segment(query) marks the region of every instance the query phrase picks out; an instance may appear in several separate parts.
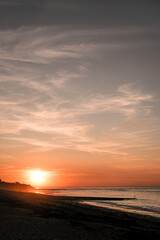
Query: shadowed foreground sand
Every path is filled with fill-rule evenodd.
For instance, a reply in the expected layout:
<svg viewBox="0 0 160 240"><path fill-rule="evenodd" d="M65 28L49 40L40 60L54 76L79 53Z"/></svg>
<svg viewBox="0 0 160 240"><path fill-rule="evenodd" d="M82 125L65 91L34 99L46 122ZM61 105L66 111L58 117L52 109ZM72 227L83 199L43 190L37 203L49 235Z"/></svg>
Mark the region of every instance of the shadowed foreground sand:
<svg viewBox="0 0 160 240"><path fill-rule="evenodd" d="M38 194L7 191L0 190L0 239L3 240L43 240L51 239L56 240L77 240L94 239L99 240L103 239L110 240L119 239L123 240L142 239L160 239L160 219L152 217L139 215L113 210L80 204L75 198L69 197L66 198L42 195Z"/></svg>

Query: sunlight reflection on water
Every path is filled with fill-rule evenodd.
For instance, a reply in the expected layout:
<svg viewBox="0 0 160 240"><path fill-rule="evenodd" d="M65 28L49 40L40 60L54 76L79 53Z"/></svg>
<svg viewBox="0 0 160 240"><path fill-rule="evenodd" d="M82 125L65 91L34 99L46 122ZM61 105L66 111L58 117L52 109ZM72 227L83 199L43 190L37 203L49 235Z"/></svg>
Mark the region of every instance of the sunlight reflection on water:
<svg viewBox="0 0 160 240"><path fill-rule="evenodd" d="M69 196L93 197L98 197L131 198L136 198L136 200L130 199L132 200L116 201L89 201L85 202L85 203L94 205L104 207L115 209L142 214L150 215L153 216L160 217L160 187L88 187L90 188L84 187L80 187L82 188L69 188L44 190L43 192L50 195Z"/></svg>

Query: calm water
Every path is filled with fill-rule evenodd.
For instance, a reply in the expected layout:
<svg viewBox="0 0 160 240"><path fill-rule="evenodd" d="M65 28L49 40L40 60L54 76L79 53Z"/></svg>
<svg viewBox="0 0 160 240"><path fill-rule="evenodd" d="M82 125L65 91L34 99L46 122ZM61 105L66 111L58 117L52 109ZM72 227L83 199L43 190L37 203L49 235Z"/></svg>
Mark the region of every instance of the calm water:
<svg viewBox="0 0 160 240"><path fill-rule="evenodd" d="M61 189L43 190L44 194L55 195L75 196L79 196L102 197L111 197L132 198L136 198L135 200L113 201L89 201L85 202L85 203L103 207L112 208L131 212L160 217L160 187L117 187L112 187L114 188L108 187L82 187L78 188L65 188Z"/></svg>

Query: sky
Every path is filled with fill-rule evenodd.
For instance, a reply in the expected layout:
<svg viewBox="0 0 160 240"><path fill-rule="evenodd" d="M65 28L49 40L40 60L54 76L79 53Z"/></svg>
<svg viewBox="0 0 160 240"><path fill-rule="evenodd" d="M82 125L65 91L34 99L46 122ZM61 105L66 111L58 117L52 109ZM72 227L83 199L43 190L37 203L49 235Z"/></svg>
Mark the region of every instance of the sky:
<svg viewBox="0 0 160 240"><path fill-rule="evenodd" d="M29 173L35 170L45 171L47 177L39 186L59 187L74 186L160 186L160 107L160 66L160 0L120 0L84 0L0 0L0 143L0 176L3 180L13 182L17 181L34 185Z"/></svg>

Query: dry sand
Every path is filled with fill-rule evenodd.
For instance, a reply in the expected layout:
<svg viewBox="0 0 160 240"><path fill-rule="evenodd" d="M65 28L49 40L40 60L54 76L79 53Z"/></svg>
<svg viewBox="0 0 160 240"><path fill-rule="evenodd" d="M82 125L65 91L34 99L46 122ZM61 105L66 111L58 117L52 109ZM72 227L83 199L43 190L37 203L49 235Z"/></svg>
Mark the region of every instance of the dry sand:
<svg viewBox="0 0 160 240"><path fill-rule="evenodd" d="M114 240L114 239L121 240L156 239L160 239L160 219L152 217L135 214L114 210L102 208L81 204L80 204L78 199L70 197L58 197L29 193L6 191L0 190L0 240L46 240L50 239L57 240L83 240L94 239L99 240L103 239Z"/></svg>

